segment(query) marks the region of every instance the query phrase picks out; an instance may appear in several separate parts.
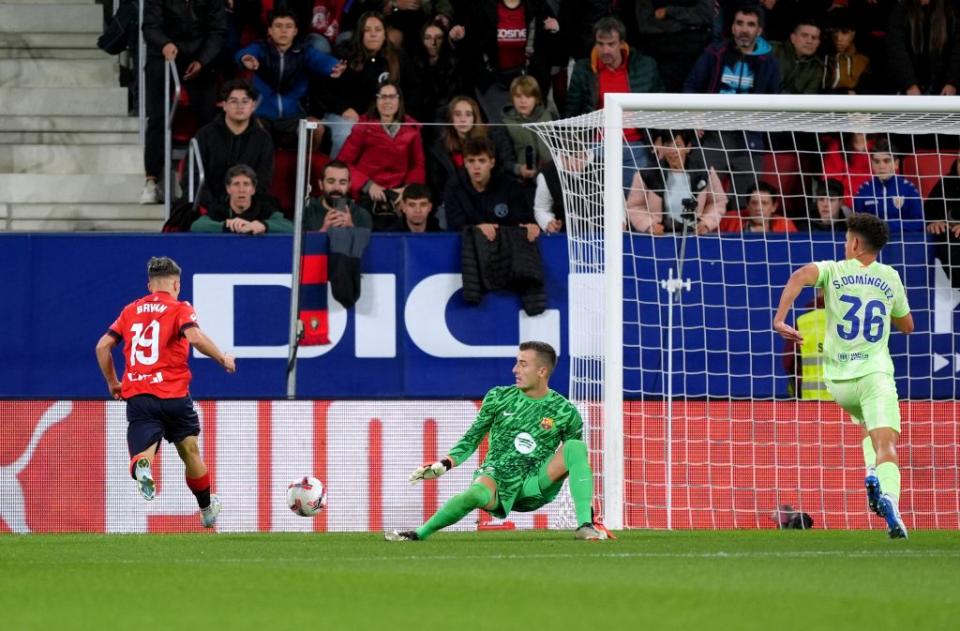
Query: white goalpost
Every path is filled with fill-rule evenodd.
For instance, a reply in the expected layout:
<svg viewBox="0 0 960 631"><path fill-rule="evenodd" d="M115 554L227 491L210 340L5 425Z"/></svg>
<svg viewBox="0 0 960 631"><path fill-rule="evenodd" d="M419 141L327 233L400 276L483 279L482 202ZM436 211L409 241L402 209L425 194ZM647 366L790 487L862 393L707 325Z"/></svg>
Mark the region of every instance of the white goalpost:
<svg viewBox="0 0 960 631"><path fill-rule="evenodd" d="M936 201L959 204L935 184L960 154L960 100L946 97L645 94L606 94L604 111L532 126L550 148L562 186L570 266L569 302L570 398L582 408L602 513L609 528L738 528L777 527L772 516L785 505L814 516L814 527L883 529L883 519L871 519L866 510L859 428L832 402L790 389L801 382L787 367L791 355L770 327L780 290L792 270L811 261L842 257L843 228L807 231L816 221L817 183L832 179L843 186L843 213L861 184L870 180L869 149L883 138L898 161L895 195L878 200L906 211ZM946 360L958 356L960 290L951 287L951 262L924 228L931 221L921 216L894 230L880 260L899 269L919 328L911 338L891 336L904 427L899 449L904 482L901 504L909 528L960 528L958 394L960 369ZM790 233L709 230L698 236L696 217L680 213L664 235L638 232L628 219L626 205L638 170L658 171L661 185L673 177L651 150L654 129L672 141L677 130L695 131L686 171L715 172L725 188L710 199L726 203L727 216L750 226L750 216L737 214L760 183L772 186L780 214L792 219L798 230ZM810 289L795 304L793 320L817 303ZM648 182L643 195L659 194L668 217L667 190L651 190ZM830 171L838 160L847 171Z"/></svg>

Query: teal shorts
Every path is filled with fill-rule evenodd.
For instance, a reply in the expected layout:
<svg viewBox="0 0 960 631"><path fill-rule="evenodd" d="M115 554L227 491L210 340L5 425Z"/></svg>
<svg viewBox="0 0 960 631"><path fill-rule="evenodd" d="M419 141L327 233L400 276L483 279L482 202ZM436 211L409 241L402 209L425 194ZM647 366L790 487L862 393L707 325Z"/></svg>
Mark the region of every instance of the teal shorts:
<svg viewBox="0 0 960 631"><path fill-rule="evenodd" d="M898 394L893 376L885 373L872 373L859 378L836 381L825 379L828 389L836 401L852 418L854 422L865 427L868 432L880 428L890 428L900 434L901 424Z"/></svg>
<svg viewBox="0 0 960 631"><path fill-rule="evenodd" d="M547 474L548 460L541 467L538 474L526 477L519 486L511 485L501 486L495 473L489 469L482 467L474 473L474 481L481 476L490 478L497 482L498 488L496 496L496 505L486 512L503 520L511 511L528 512L534 511L552 502L558 495L566 478L566 473L559 481L551 482Z"/></svg>

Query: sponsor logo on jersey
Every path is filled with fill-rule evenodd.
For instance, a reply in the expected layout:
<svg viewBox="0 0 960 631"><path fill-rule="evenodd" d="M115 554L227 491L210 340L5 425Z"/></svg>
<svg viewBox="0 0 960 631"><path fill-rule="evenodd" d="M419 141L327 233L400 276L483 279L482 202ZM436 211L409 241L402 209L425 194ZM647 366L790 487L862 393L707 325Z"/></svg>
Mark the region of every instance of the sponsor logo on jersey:
<svg viewBox="0 0 960 631"><path fill-rule="evenodd" d="M555 421L552 418L546 417L541 420L540 425L541 429L548 431L553 429L555 425Z"/></svg>
<svg viewBox="0 0 960 631"><path fill-rule="evenodd" d="M515 449L520 453L525 455L529 455L536 449L537 445L533 437L528 432L521 432L515 437L514 442Z"/></svg>

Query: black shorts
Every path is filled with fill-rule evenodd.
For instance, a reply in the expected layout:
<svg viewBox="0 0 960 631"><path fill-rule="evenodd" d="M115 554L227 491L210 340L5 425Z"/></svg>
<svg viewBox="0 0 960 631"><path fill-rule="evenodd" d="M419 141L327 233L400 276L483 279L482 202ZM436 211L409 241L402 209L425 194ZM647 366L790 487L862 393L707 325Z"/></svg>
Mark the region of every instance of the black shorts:
<svg viewBox="0 0 960 631"><path fill-rule="evenodd" d="M200 422L190 396L173 399L161 399L151 395L136 395L127 400L126 412L128 423L127 438L130 457L137 455L164 438L170 443L178 443L188 437L200 435Z"/></svg>

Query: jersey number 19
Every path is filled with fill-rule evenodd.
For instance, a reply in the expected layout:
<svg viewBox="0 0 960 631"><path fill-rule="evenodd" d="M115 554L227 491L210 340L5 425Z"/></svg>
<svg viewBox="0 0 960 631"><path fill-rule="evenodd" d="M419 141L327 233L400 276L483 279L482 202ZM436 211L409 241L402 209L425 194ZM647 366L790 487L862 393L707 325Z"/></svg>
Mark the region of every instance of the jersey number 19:
<svg viewBox="0 0 960 631"><path fill-rule="evenodd" d="M159 332L160 326L158 320L153 320L144 327L143 323L134 323L131 327L132 336L130 354L130 366L134 366L138 363L145 365L153 365L159 360Z"/></svg>

